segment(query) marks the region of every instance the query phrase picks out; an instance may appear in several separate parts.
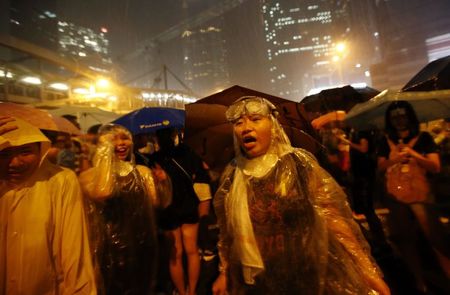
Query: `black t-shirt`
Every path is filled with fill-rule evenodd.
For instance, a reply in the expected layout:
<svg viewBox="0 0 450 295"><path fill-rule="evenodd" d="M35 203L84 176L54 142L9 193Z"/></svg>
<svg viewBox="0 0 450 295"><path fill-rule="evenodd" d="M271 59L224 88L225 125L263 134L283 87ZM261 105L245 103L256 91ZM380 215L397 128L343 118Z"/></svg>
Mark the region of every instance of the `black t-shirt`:
<svg viewBox="0 0 450 295"><path fill-rule="evenodd" d="M376 162L373 155L374 151L373 152L374 140L373 141L374 135L369 132L365 131L359 131L361 132L356 132L352 134L351 141L356 144L360 144L361 140L364 139L368 141L369 149L367 153L363 153L353 148L350 149L351 168L354 175L359 176L374 176L376 167Z"/></svg>
<svg viewBox="0 0 450 295"><path fill-rule="evenodd" d="M190 224L198 222L198 208L199 200L193 188L194 183L210 183L208 172L203 167L202 159L192 150L184 144L181 144L169 151L158 151L150 156L150 166L154 166L155 163L159 164L170 177L172 184L172 203L166 208L161 210L159 217L159 226L166 230L171 230L178 227L182 224L188 223Z"/></svg>
<svg viewBox="0 0 450 295"><path fill-rule="evenodd" d="M415 151L423 155L434 153L438 153L438 147L435 143L431 135L427 132L421 132L417 141L413 147ZM387 159L389 158L390 148L386 137L382 137L381 141L379 144L378 151L377 153L378 157L383 157ZM412 138L409 138L403 143L407 145ZM394 144L398 144L398 142L394 142Z"/></svg>

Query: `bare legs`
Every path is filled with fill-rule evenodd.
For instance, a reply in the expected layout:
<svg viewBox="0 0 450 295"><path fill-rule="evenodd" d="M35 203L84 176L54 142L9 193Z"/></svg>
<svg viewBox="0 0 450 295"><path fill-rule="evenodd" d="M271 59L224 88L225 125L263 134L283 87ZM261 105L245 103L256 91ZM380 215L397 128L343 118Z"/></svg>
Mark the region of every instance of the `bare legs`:
<svg viewBox="0 0 450 295"><path fill-rule="evenodd" d="M172 241L172 247L170 255L169 268L172 280L180 295L194 295L199 277L200 267L200 260L198 252L197 239L198 227L198 223L196 224L183 224L181 227L171 231L166 232L166 237ZM183 250L185 251L187 257L188 271L188 290L187 292L184 278L184 273L182 260Z"/></svg>

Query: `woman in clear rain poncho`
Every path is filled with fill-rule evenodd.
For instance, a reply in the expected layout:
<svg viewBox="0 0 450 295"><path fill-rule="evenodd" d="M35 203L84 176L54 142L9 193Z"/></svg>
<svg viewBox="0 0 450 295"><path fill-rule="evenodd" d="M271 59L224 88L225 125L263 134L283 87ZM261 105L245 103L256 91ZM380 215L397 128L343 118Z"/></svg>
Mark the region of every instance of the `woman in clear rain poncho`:
<svg viewBox="0 0 450 295"><path fill-rule="evenodd" d="M332 177L320 167L313 156L304 150L292 147L285 133L276 120L276 107L262 97L242 97L227 110L226 117L233 123L236 157L225 170L218 190L213 201L220 228L219 254L221 259L220 274L213 287L214 294L226 294L226 289L233 294L379 294L389 294L389 289L381 278L381 274L369 253L369 248L352 216L344 193Z"/></svg>
<svg viewBox="0 0 450 295"><path fill-rule="evenodd" d="M119 125L110 124L102 127L99 132L99 142L93 162L94 167L80 174L80 180L84 193L90 199L88 212L90 224L91 248L93 248L95 264L99 283L99 293L110 294L151 294L154 282L156 255L156 231L153 206L159 206L161 202L157 195L157 190L167 196L171 195L168 177L165 181L167 187L165 193L156 185L151 171L146 167L134 164L132 136L127 129ZM170 202L167 197L163 203Z"/></svg>

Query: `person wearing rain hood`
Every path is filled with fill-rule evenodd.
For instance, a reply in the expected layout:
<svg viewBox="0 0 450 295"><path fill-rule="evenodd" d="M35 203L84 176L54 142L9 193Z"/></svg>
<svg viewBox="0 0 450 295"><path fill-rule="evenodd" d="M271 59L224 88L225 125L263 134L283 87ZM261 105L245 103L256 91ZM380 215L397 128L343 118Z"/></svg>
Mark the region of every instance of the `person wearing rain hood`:
<svg viewBox="0 0 450 295"><path fill-rule="evenodd" d="M369 253L369 248L352 216L342 189L329 174L322 169L311 154L302 149L292 147L285 133L276 118L276 107L264 98L251 96L241 98L228 108L225 116L233 125L236 157L223 172L220 185L213 199L220 229L219 249L220 261L220 274L213 286L214 295L234 294L390 294L389 289L382 279L380 271Z"/></svg>
<svg viewBox="0 0 450 295"><path fill-rule="evenodd" d="M0 123L0 294L97 294L89 247L80 187L74 172L50 163L45 156L51 142L35 127L19 119L1 117Z"/></svg>
<svg viewBox="0 0 450 295"><path fill-rule="evenodd" d="M169 201L171 196L169 179L161 180L157 183L152 173L147 167L134 164L132 136L128 130L120 125L109 124L100 127L98 145L93 161L93 167L80 174L79 178L83 191L90 201L88 207L89 225L91 241L91 248L93 249L98 288L100 294L130 294L140 295L151 294L154 283L156 255L156 232L153 206L164 206ZM166 191L159 189L162 185L166 185ZM157 198L162 195L166 196L164 200ZM157 191L162 193L157 196Z"/></svg>

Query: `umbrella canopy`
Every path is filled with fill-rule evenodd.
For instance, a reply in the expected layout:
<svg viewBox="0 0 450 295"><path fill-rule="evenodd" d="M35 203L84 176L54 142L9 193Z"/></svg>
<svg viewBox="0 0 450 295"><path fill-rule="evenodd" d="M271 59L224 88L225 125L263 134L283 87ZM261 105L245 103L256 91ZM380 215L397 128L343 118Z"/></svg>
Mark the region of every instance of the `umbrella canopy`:
<svg viewBox="0 0 450 295"><path fill-rule="evenodd" d="M261 92L248 88L243 87L238 85L235 85L231 87L203 98L199 102L206 104L219 104L227 106L231 105L235 100L243 96L256 96L263 97L267 99L276 105L280 103L286 102L287 100L282 98L265 93Z"/></svg>
<svg viewBox="0 0 450 295"><path fill-rule="evenodd" d="M56 125L59 131L73 135L81 135L82 133L73 123L63 117L57 116L52 115L52 118Z"/></svg>
<svg viewBox="0 0 450 295"><path fill-rule="evenodd" d="M0 116L10 116L18 118L23 120L35 126L40 129L50 130L55 131L60 131L57 125L50 114L47 112L27 105L23 105L9 102L0 102Z"/></svg>
<svg viewBox="0 0 450 295"><path fill-rule="evenodd" d="M438 59L432 62L427 65L414 76L402 89L402 91L426 91L439 90L450 89L450 56Z"/></svg>
<svg viewBox="0 0 450 295"><path fill-rule="evenodd" d="M355 88L349 85L347 86L323 90L317 94L305 97L301 102L308 113L315 113L315 116L325 114L337 110L349 111L356 104L366 101L380 93L379 91L369 87L359 88Z"/></svg>
<svg viewBox="0 0 450 295"><path fill-rule="evenodd" d="M354 106L348 113L344 121L349 125L359 130L370 129L384 129L384 124L385 112L390 103L397 101L407 101L411 103L416 112L418 118L420 122L425 122L437 119L450 117L450 90L444 90L424 92L399 92L386 90L368 101Z"/></svg>
<svg viewBox="0 0 450 295"><path fill-rule="evenodd" d="M219 170L232 159L234 151L233 147L232 128L231 124L225 119L225 111L234 101L243 96L257 96L265 98L275 104L280 114L279 120L290 139L293 146L304 148L316 154L320 149L320 144L316 139L316 133L305 117L303 108L298 103L250 89L239 86L234 86L200 100L195 103L186 105L185 142L193 148L207 163L213 169L219 166Z"/></svg>
<svg viewBox="0 0 450 295"><path fill-rule="evenodd" d="M139 134L153 132L157 130L170 127L183 128L185 120L185 111L171 108L149 107L145 107L131 112L113 121L113 123L122 125L128 129L134 134Z"/></svg>
<svg viewBox="0 0 450 295"><path fill-rule="evenodd" d="M95 107L91 107L72 105L68 105L58 108L46 108L48 112L55 116L72 115L76 116L80 125L81 129L85 132L92 126L98 124L105 124L110 122L118 118L119 114L112 112L105 111L101 109Z"/></svg>

